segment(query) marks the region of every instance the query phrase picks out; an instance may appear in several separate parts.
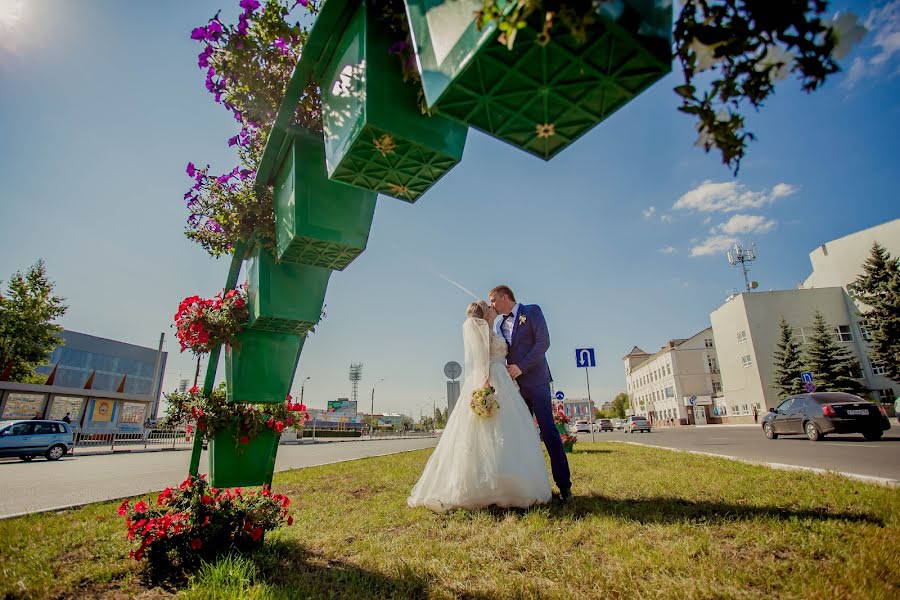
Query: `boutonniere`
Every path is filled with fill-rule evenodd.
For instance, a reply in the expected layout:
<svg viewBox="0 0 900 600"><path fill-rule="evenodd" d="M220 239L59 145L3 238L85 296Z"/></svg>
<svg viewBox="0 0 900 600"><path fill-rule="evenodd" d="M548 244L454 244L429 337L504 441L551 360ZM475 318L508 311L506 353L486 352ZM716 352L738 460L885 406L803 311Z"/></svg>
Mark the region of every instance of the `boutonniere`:
<svg viewBox="0 0 900 600"><path fill-rule="evenodd" d="M521 314L518 319L519 325L523 325L526 321L527 320L524 314Z"/></svg>

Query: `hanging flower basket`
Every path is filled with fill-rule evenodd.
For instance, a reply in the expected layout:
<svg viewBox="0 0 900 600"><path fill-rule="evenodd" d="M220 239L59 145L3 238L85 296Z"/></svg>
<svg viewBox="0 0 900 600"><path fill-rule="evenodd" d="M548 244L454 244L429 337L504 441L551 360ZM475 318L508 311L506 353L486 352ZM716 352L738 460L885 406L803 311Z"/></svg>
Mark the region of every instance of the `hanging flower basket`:
<svg viewBox="0 0 900 600"><path fill-rule="evenodd" d="M378 8L359 3L324 75L322 89L323 119L327 169L331 179L413 203L442 176L461 160L468 127L443 117L424 115L418 106L417 88L404 81L401 66L391 51L393 43L383 22L379 20Z"/></svg>
<svg viewBox="0 0 900 600"><path fill-rule="evenodd" d="M373 218L377 194L328 180L326 171L324 146L321 133L295 127L290 130L291 142L286 156L279 168L274 183L274 195L277 253L280 262L297 263L342 271L365 250Z"/></svg>
<svg viewBox="0 0 900 600"><path fill-rule="evenodd" d="M296 334L248 330L238 334L235 344L225 348L226 390L229 403L245 402L252 403L282 403L290 390L299 357L305 338Z"/></svg>
<svg viewBox="0 0 900 600"><path fill-rule="evenodd" d="M304 335L313 329L320 320L329 278L331 273L329 269L294 263L278 263L270 253L258 246L250 256L247 272L247 294L250 312L247 328L256 331L266 331Z"/></svg>
<svg viewBox="0 0 900 600"><path fill-rule="evenodd" d="M518 3L500 0L492 4L498 12L484 19L480 30L474 14L483 11L488 3L477 0L405 0L410 29L417 56L427 107L548 160L671 70L672 0L622 0L602 2L591 10L592 2L563 2L558 15L539 8L513 24L515 36L504 19L519 9ZM578 18L576 28L562 22L564 10L589 11Z"/></svg>
<svg viewBox="0 0 900 600"><path fill-rule="evenodd" d="M219 433L209 443L209 471L212 486L221 488L263 485L271 483L275 463L279 434L271 429L265 429L254 438L241 442L237 436L237 428L232 427Z"/></svg>

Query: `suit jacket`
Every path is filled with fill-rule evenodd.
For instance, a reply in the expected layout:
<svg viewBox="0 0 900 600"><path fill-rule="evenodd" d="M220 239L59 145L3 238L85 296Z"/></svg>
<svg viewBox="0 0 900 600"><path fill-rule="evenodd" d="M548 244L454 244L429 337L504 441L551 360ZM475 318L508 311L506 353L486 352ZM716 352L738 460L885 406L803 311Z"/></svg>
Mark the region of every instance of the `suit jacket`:
<svg viewBox="0 0 900 600"><path fill-rule="evenodd" d="M516 380L521 387L528 387L549 386L552 379L548 364L545 355L550 345L549 333L546 322L540 307L536 305L527 305L521 304L513 326L512 338L507 355L507 364L515 364L521 369L522 373ZM502 334L498 320L497 329L498 333Z"/></svg>

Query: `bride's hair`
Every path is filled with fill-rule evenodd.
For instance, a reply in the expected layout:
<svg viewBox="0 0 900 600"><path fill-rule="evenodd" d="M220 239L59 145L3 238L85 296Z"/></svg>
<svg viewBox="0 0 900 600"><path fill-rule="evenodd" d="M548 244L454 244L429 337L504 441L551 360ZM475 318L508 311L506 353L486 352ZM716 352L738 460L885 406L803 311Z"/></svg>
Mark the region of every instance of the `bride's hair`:
<svg viewBox="0 0 900 600"><path fill-rule="evenodd" d="M471 303L467 308L466 313L467 317L470 317L482 319L486 319L489 307L487 303L483 300L478 300Z"/></svg>

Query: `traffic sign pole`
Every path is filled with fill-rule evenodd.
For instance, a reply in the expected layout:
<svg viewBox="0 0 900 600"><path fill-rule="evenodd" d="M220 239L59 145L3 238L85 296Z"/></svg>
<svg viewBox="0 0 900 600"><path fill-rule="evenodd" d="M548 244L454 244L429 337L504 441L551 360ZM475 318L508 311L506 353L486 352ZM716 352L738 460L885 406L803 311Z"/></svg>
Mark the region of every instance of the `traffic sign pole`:
<svg viewBox="0 0 900 600"><path fill-rule="evenodd" d="M585 371L587 383L588 398L589 402L590 418L590 426L592 442L596 441L595 440L595 433L594 428L595 423L594 406L593 402L591 398L589 378L589 371L588 367L585 367Z"/></svg>

